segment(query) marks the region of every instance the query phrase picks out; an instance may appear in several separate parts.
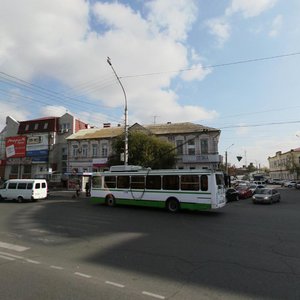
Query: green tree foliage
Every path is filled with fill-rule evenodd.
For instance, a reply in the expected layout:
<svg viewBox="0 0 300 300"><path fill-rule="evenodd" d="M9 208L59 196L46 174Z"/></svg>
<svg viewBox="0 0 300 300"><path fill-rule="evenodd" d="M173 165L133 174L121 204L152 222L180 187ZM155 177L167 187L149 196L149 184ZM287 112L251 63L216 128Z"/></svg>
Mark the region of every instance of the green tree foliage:
<svg viewBox="0 0 300 300"><path fill-rule="evenodd" d="M162 140L152 135L148 135L140 131L134 131L129 133L128 140L129 155L128 160L129 165L139 165L145 167L150 167L153 169L161 169L174 168L176 161L176 154L174 150L174 146L170 143ZM121 153L124 153L124 135L118 137L113 141L112 145L113 155L109 159L109 165L119 165L124 163L120 159Z"/></svg>

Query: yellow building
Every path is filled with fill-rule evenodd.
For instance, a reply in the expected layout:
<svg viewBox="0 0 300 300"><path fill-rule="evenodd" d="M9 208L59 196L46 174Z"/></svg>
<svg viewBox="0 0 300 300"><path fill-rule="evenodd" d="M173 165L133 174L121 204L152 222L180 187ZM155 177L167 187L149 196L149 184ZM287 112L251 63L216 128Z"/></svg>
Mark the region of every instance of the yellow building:
<svg viewBox="0 0 300 300"><path fill-rule="evenodd" d="M283 153L280 151L276 152L275 156L271 157L268 158L269 163L270 175L272 179L294 180L300 178L300 148L295 148L297 149L291 149L290 151Z"/></svg>

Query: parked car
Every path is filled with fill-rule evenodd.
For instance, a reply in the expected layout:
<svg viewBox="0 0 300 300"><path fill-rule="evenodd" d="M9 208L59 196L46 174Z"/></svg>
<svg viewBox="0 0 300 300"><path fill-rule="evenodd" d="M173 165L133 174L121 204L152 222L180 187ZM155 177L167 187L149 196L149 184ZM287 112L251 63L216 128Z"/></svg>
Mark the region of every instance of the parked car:
<svg viewBox="0 0 300 300"><path fill-rule="evenodd" d="M280 179L275 179L277 178L273 179L272 180L272 184L275 185L281 185L282 184L282 180Z"/></svg>
<svg viewBox="0 0 300 300"><path fill-rule="evenodd" d="M295 186L296 189L300 189L300 181L298 181Z"/></svg>
<svg viewBox="0 0 300 300"><path fill-rule="evenodd" d="M237 190L233 188L228 188L226 191L226 196L227 202L234 201L238 201L239 199L239 194Z"/></svg>
<svg viewBox="0 0 300 300"><path fill-rule="evenodd" d="M290 187L288 188L295 187L296 183L296 181L287 181L285 182L284 183L284 187Z"/></svg>
<svg viewBox="0 0 300 300"><path fill-rule="evenodd" d="M251 190L247 187L241 186L239 186L235 189L237 190L239 194L239 198L242 199L250 198L252 195L253 194Z"/></svg>
<svg viewBox="0 0 300 300"><path fill-rule="evenodd" d="M281 198L280 194L277 189L269 188L264 188L260 189L257 189L253 196L252 195L252 200L254 204L259 203L267 203L271 204L274 202L280 202L280 198Z"/></svg>

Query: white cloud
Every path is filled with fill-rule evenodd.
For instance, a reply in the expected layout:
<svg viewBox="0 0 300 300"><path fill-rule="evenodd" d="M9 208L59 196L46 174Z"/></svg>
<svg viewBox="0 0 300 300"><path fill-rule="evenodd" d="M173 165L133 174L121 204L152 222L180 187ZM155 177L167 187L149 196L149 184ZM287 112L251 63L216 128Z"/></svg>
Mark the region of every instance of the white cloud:
<svg viewBox="0 0 300 300"><path fill-rule="evenodd" d="M217 37L218 44L221 48L225 42L229 39L230 35L231 27L228 21L224 18L214 18L216 19L211 19L206 22L206 26L207 25L209 29L211 34Z"/></svg>
<svg viewBox="0 0 300 300"><path fill-rule="evenodd" d="M15 120L20 121L26 120L30 114L29 110L26 108L20 109L21 103L20 98L15 96L7 98L3 96L0 96L0 102L1 106L0 115L0 131L5 127L6 123L6 117L8 116L12 116Z"/></svg>
<svg viewBox="0 0 300 300"><path fill-rule="evenodd" d="M130 7L116 2L97 2L92 6L88 1L80 0L58 0L46 1L28 0L23 3L16 0L2 0L0 15L0 66L1 70L29 81L35 78L49 78L71 87L76 87L79 82L89 82L99 78L99 84L98 88L86 90L89 96L106 106L115 107L122 107L124 103L123 93L112 75L112 71L106 61L106 57L110 56L119 76L135 74L170 71L185 69L189 66L200 66L198 62L190 62L189 54L190 50L185 43L188 33L196 18L196 6L194 0L166 1L157 0L147 2L144 7L143 15ZM199 105L192 110L178 103L177 95L171 92L167 92L170 88L172 79L179 76L179 72L167 72L156 76L121 78L128 96L129 112L130 119L146 123L148 116L162 114L162 108L166 108L169 114L165 119L169 121L182 121L183 117L192 121L211 119L216 112L207 111ZM207 73L200 69L184 76L184 80L200 79L205 77ZM62 111L69 107L67 99L62 107L50 108L45 108L44 113L54 113ZM90 20L94 21L93 26L89 25ZM194 57L200 54L194 53Z"/></svg>
<svg viewBox="0 0 300 300"><path fill-rule="evenodd" d="M211 19L206 21L206 25L209 29L211 34L217 37L218 46L222 47L226 41L230 38L231 28L230 22L234 14L241 14L245 18L250 18L259 16L260 14L273 7L278 0L252 0L254 1L246 0L231 0L230 4L225 11L224 15L220 17ZM269 34L277 34L276 28ZM276 27L275 23L273 26ZM277 22L279 23L279 19Z"/></svg>
<svg viewBox="0 0 300 300"><path fill-rule="evenodd" d="M232 0L230 5L226 10L225 15L229 16L236 13L240 13L246 18L254 17L259 15L263 12L273 7L277 1L278 0L255 0L251 1L247 0Z"/></svg>
<svg viewBox="0 0 300 300"><path fill-rule="evenodd" d="M188 30L190 29L193 23L196 19L197 7L194 0L176 0L178 1L170 0L166 0L162 1L157 0L153 1L149 1L147 5L150 10L149 19L153 25L154 25L168 37L175 40L182 40L186 39Z"/></svg>
<svg viewBox="0 0 300 300"><path fill-rule="evenodd" d="M40 112L42 116L48 116L59 117L66 113L68 111L66 107L62 106L56 106L52 105L54 106L46 106L40 109Z"/></svg>
<svg viewBox="0 0 300 300"><path fill-rule="evenodd" d="M277 15L274 19L271 25L271 29L269 33L269 36L272 37L276 37L281 29L282 27L283 22L283 18L282 15Z"/></svg>

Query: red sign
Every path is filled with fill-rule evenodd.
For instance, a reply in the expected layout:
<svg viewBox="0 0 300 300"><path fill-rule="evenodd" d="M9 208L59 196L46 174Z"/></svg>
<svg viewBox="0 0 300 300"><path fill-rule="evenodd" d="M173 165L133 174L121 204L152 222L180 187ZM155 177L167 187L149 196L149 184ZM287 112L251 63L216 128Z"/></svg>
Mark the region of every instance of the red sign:
<svg viewBox="0 0 300 300"><path fill-rule="evenodd" d="M26 155L26 141L27 137L25 136L14 136L12 137L7 137L6 140L6 157L9 158L14 158L25 157Z"/></svg>

